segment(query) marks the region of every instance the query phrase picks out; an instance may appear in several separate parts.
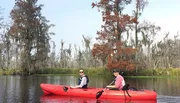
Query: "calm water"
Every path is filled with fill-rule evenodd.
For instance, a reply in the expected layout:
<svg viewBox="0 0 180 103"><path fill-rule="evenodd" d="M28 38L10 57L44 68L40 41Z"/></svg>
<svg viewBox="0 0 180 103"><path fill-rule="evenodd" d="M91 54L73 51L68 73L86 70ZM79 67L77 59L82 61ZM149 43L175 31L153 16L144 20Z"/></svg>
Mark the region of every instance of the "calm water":
<svg viewBox="0 0 180 103"><path fill-rule="evenodd" d="M46 103L48 99L48 102L50 103L54 100L62 99L58 101L63 101L60 103L86 103L82 101L87 100L87 99L80 98L77 98L73 99L73 97L44 97L42 92L40 88L40 83L48 83L66 85L71 85L71 86L75 85L77 81L77 77L73 76L0 76L0 103ZM147 89L154 90L158 93L157 102L158 103L179 103L180 101L180 78L134 78L125 78L126 83L128 83L132 86L137 88L138 89ZM93 76L94 77L90 77L89 76L90 80L89 86L94 87L104 87L111 82L112 78L95 77ZM88 99L87 103L95 103L95 99ZM103 103L112 103L109 101L100 101ZM64 101L66 100L62 98L69 98L69 101ZM46 102L42 101L46 99ZM54 103L58 103L55 100ZM128 103L127 101L124 102ZM131 102L129 103L133 103L134 102ZM137 102L136 102L135 103L139 103Z"/></svg>

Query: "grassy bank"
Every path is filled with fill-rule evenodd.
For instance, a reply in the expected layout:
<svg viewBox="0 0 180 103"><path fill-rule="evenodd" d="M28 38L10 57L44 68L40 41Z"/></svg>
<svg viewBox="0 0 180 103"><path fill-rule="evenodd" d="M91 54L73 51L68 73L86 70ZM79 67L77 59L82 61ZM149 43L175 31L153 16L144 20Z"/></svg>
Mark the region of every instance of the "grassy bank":
<svg viewBox="0 0 180 103"><path fill-rule="evenodd" d="M22 73L23 72L19 69L6 69L4 70L0 69L0 75L21 75Z"/></svg>
<svg viewBox="0 0 180 103"><path fill-rule="evenodd" d="M54 75L58 74L62 74L75 75L79 75L79 70L81 69L77 68L49 68L47 69L38 70L37 73L38 74L56 74ZM111 72L104 68L85 68L84 70L85 74L90 75L109 75L110 74L111 76Z"/></svg>
<svg viewBox="0 0 180 103"><path fill-rule="evenodd" d="M160 69L141 69L130 71L121 71L121 74L125 76L133 76L131 77L136 76L162 76L160 77L166 76L164 77L169 76L180 76L180 68L174 68L164 69L158 68ZM78 75L79 69L80 68L48 68L46 69L40 69L37 71L36 72L37 75L59 75L57 74L63 75L61 74L68 75L66 74L71 75ZM112 72L104 68L85 68L84 70L86 74L91 75L112 75ZM0 69L0 75L16 75L16 74L18 75L23 74L22 71L14 69L10 69L2 71L4 70Z"/></svg>
<svg viewBox="0 0 180 103"><path fill-rule="evenodd" d="M68 75L79 75L79 68L48 68L44 69L41 69L37 70L35 74L38 75L60 75L58 74L63 75L61 74ZM85 74L92 75L112 75L111 72L104 68L85 68L84 70ZM23 74L21 70L17 69L18 70L14 69L10 69L4 70L0 69L0 75L19 75Z"/></svg>
<svg viewBox="0 0 180 103"><path fill-rule="evenodd" d="M180 76L180 68L168 68L166 69L158 68L156 69L140 69L136 71L137 70L131 71L127 71L126 70L125 75L130 76Z"/></svg>

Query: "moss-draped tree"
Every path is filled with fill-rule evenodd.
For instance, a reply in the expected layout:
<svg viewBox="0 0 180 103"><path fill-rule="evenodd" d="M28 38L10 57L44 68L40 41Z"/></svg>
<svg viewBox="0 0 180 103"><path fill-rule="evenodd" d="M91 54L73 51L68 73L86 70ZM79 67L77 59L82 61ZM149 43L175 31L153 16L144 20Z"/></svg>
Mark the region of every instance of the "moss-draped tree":
<svg viewBox="0 0 180 103"><path fill-rule="evenodd" d="M35 71L37 68L44 67L45 62L48 58L49 39L50 39L48 29L49 31L50 26L47 21L46 18L41 15L42 5L37 5L38 0L15 0L15 4L13 9L10 14L13 21L13 23L10 29L10 33L12 38L14 38L17 43L18 50L16 50L20 52L21 58L20 56L21 65L20 67L25 74L27 74Z"/></svg>

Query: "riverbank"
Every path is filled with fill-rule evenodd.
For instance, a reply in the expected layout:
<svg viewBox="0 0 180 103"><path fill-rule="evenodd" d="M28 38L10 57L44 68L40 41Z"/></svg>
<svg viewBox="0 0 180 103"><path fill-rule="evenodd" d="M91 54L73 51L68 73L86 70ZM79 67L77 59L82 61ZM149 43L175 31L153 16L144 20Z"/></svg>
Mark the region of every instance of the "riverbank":
<svg viewBox="0 0 180 103"><path fill-rule="evenodd" d="M159 68L155 69L140 69L128 71L121 71L121 75L126 76L180 76L180 68L170 68L166 69ZM32 74L41 75L60 75L58 74L62 75L63 74L68 75L66 74L71 75L78 75L79 68L49 68L45 69L40 69L36 71L37 72ZM85 68L84 70L87 75L112 75L112 72L111 71L104 68ZM0 70L0 75L21 75L23 74L22 71L13 69L9 69L7 70Z"/></svg>
<svg viewBox="0 0 180 103"><path fill-rule="evenodd" d="M32 75L36 74L34 75L63 75L61 74L68 75L66 74L71 75L79 75L79 68L47 68L45 69L40 69L35 72L37 73L31 73ZM86 74L91 75L108 75L112 73L106 69L102 68L85 68L84 71ZM23 75L23 72L21 70L17 69L12 69L4 70L0 69L0 75Z"/></svg>

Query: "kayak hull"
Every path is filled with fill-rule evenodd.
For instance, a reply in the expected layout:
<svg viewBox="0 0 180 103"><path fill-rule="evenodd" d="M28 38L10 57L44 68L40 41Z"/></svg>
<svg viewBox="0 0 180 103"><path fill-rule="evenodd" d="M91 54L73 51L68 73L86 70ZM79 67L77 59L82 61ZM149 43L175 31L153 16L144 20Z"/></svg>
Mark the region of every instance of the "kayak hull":
<svg viewBox="0 0 180 103"><path fill-rule="evenodd" d="M51 94L55 95L68 96L75 96L91 98L96 98L96 93L103 90L103 88L90 88L86 89L74 88L70 88L69 86L65 86L54 84L46 84L42 83L41 85L40 83L40 86L45 95L49 95ZM156 100L157 96L157 93L153 91L147 90L140 91L136 91L128 90L128 92L131 97L129 97L125 91L119 90L121 91L113 90L109 90L108 89L104 90L104 91L100 97L102 99L117 99L122 100L126 99L137 100ZM67 91L63 88L65 87L69 89Z"/></svg>

